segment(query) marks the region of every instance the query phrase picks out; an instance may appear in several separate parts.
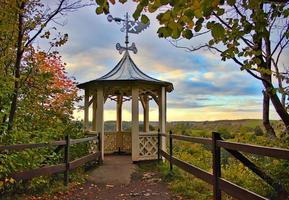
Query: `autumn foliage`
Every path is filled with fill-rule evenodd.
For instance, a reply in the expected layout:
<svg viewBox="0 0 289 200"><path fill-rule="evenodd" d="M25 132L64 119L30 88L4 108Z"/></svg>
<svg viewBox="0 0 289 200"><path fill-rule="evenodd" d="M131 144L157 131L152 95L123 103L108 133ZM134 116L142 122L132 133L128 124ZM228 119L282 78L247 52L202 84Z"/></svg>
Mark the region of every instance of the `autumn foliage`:
<svg viewBox="0 0 289 200"><path fill-rule="evenodd" d="M54 54L47 54L43 52L36 52L34 57L36 66L38 67L40 78L34 80L34 84L37 85L36 81L42 82L41 77L48 77L43 80L48 82L46 87L45 87L43 92L47 93L48 95L43 104L45 109L50 110L54 112L60 116L67 116L72 114L72 105L73 100L76 100L77 96L77 89L73 80L68 77L65 69L66 63L61 62L61 56Z"/></svg>
<svg viewBox="0 0 289 200"><path fill-rule="evenodd" d="M25 129L33 130L39 128L43 129L52 125L58 120L65 122L71 118L74 107L74 101L78 100L77 93L77 89L74 80L68 76L65 70L66 64L61 61L61 56L59 56L57 52L50 53L46 53L42 51L37 51L32 49L29 54L25 55L22 72L23 74L21 92L21 98L19 98L19 109L17 113L16 126L22 126L24 122L28 127Z"/></svg>

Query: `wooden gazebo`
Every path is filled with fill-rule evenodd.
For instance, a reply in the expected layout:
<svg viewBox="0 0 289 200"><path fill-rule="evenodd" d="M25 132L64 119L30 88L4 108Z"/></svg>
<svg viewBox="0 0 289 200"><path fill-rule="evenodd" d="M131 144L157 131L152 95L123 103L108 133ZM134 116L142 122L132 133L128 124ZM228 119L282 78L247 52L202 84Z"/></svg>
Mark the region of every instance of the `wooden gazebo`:
<svg viewBox="0 0 289 200"><path fill-rule="evenodd" d="M151 159L156 159L157 155L157 133L149 132L149 102L151 99L155 101L159 108L159 126L160 132L165 132L166 122L166 93L173 91L173 83L158 80L147 75L140 70L133 61L127 49L125 51L123 57L113 69L105 75L97 79L77 85L78 87L85 90L84 107L84 127L88 130L89 114L89 108L92 104L92 131L100 133L102 144L103 153L102 158L104 158L104 153L108 153L112 151L131 151L132 157L132 161L146 160ZM104 133L104 104L108 98L116 101L117 105L117 111L116 132L112 133ZM122 104L124 101L132 99L132 125L131 132L129 133L122 132ZM140 132L139 125L139 102L141 102L144 112L144 132ZM161 148L165 150L165 138L163 137Z"/></svg>

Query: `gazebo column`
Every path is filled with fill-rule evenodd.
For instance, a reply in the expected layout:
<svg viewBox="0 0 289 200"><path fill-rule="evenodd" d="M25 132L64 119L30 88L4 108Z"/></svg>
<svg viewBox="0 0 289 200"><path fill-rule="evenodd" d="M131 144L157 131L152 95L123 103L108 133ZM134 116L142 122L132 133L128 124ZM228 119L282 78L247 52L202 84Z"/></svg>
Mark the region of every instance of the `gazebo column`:
<svg viewBox="0 0 289 200"><path fill-rule="evenodd" d="M159 126L161 134L166 132L166 91L165 87L162 87L159 94ZM166 151L166 137L161 137L161 149L164 151Z"/></svg>
<svg viewBox="0 0 289 200"><path fill-rule="evenodd" d="M135 87L133 87L132 90L132 161L138 161L139 153L139 103L138 99L139 93L139 89Z"/></svg>
<svg viewBox="0 0 289 200"><path fill-rule="evenodd" d="M118 95L117 98L117 102L116 111L117 115L116 124L116 142L118 150L121 151L123 148L123 135L121 131L122 131L122 95Z"/></svg>
<svg viewBox="0 0 289 200"><path fill-rule="evenodd" d="M102 160L104 159L104 108L104 97L103 88L97 88L97 91L96 96L97 94L96 100L97 104L96 115L96 130L100 135L101 140Z"/></svg>
<svg viewBox="0 0 289 200"><path fill-rule="evenodd" d="M123 104L122 99L122 95L118 95L117 98L117 115L116 130L117 132L121 132L122 130L122 102Z"/></svg>
<svg viewBox="0 0 289 200"><path fill-rule="evenodd" d="M92 131L96 131L97 123L97 94L95 91L94 94L92 96L92 105L93 103L92 108Z"/></svg>
<svg viewBox="0 0 289 200"><path fill-rule="evenodd" d="M84 102L84 125L83 123L84 127L84 131L85 129L87 132L89 125L89 89L87 88L85 89Z"/></svg>
<svg viewBox="0 0 289 200"><path fill-rule="evenodd" d="M149 97L150 96L146 95L144 97L144 132L149 132Z"/></svg>

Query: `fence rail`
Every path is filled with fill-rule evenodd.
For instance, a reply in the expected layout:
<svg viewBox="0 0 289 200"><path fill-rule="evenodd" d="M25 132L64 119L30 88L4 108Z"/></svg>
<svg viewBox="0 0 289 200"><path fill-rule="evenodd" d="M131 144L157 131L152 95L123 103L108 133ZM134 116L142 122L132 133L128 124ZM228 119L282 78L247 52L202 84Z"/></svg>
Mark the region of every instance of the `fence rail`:
<svg viewBox="0 0 289 200"><path fill-rule="evenodd" d="M289 160L289 150L285 149L269 147L260 146L254 145L244 144L233 142L217 141L217 145L220 147L233 150L245 152L253 154L271 157L282 159Z"/></svg>
<svg viewBox="0 0 289 200"><path fill-rule="evenodd" d="M289 160L289 150L285 149L246 144L240 143L223 141L219 133L215 132L212 133L212 138L207 138L193 137L182 135L174 135L170 130L170 134L162 133L158 133L158 158L164 157L165 159L169 161L171 171L174 165L189 173L213 186L213 194L214 200L221 200L221 191L223 191L234 198L242 200L264 200L268 199L239 186L225 179L221 178L221 148L223 148L244 164L244 165L269 184L279 195L278 199L288 199L288 193L283 186L277 180L275 181L258 167L242 154L238 151L259 155L282 159ZM211 145L213 160L212 168L214 173L210 173L193 165L188 163L173 156L173 139L183 141L207 145ZM169 137L169 154L161 149L160 149L161 137Z"/></svg>
<svg viewBox="0 0 289 200"><path fill-rule="evenodd" d="M62 141L56 141L49 143L48 142L44 143L25 144L6 145L0 146L0 152L2 152L6 150L12 150L19 151L27 149L40 148L50 147L55 146L64 146L66 144L65 140L60 140Z"/></svg>
<svg viewBox="0 0 289 200"><path fill-rule="evenodd" d="M36 177L43 176L51 175L57 173L64 173L64 184L68 186L69 180L69 171L70 171L78 167L83 165L88 162L95 160L101 163L101 146L100 137L98 136L89 137L77 139L70 139L69 136L66 136L65 140L55 141L47 143L22 144L6 145L0 146L0 153L7 151L20 151L28 149L40 148L58 146L64 146L64 162L60 164L41 167L42 168L33 169L14 173L9 176L17 180L29 180ZM97 145L98 152L89 154L77 159L70 161L70 146L85 142L93 141L97 141L96 145Z"/></svg>

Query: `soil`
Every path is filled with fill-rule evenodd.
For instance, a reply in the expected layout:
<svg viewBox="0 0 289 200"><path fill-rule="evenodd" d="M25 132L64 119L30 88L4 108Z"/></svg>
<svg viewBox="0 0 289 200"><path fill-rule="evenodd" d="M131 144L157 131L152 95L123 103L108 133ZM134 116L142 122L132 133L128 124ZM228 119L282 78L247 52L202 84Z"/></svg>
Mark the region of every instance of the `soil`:
<svg viewBox="0 0 289 200"><path fill-rule="evenodd" d="M169 190L166 183L162 181L161 177L158 172L152 171L146 171L138 170L138 165L130 164L134 166L129 167L127 158L120 161L118 157L117 159L113 159L105 165L96 169L91 173L89 175L87 181L83 184L76 184L69 187L68 191L63 192L59 192L52 195L32 196L25 198L27 200L37 200L35 199L44 200L105 200L148 200L146 199L155 200L160 200L181 199L174 196ZM125 171L120 169L116 170L111 165L115 162L124 166L130 170ZM109 173L110 178L105 182L103 177L98 177L100 176L96 174L101 174L106 178ZM130 178L128 182L126 178L122 176L129 176ZM118 180L124 180L123 184ZM111 173L107 170L112 169ZM120 179L121 176L124 179ZM115 177L115 182L114 180L113 177Z"/></svg>
<svg viewBox="0 0 289 200"><path fill-rule="evenodd" d="M45 195L36 197L36 196L27 197L26 200L83 200L146 200L148 199L153 200L165 200L176 199L169 191L166 184L162 181L158 174L151 172L135 172L132 177L131 183L127 184L118 185L106 184L96 184L90 181L83 184L77 184L69 188L69 190L65 192L59 192L53 195Z"/></svg>

